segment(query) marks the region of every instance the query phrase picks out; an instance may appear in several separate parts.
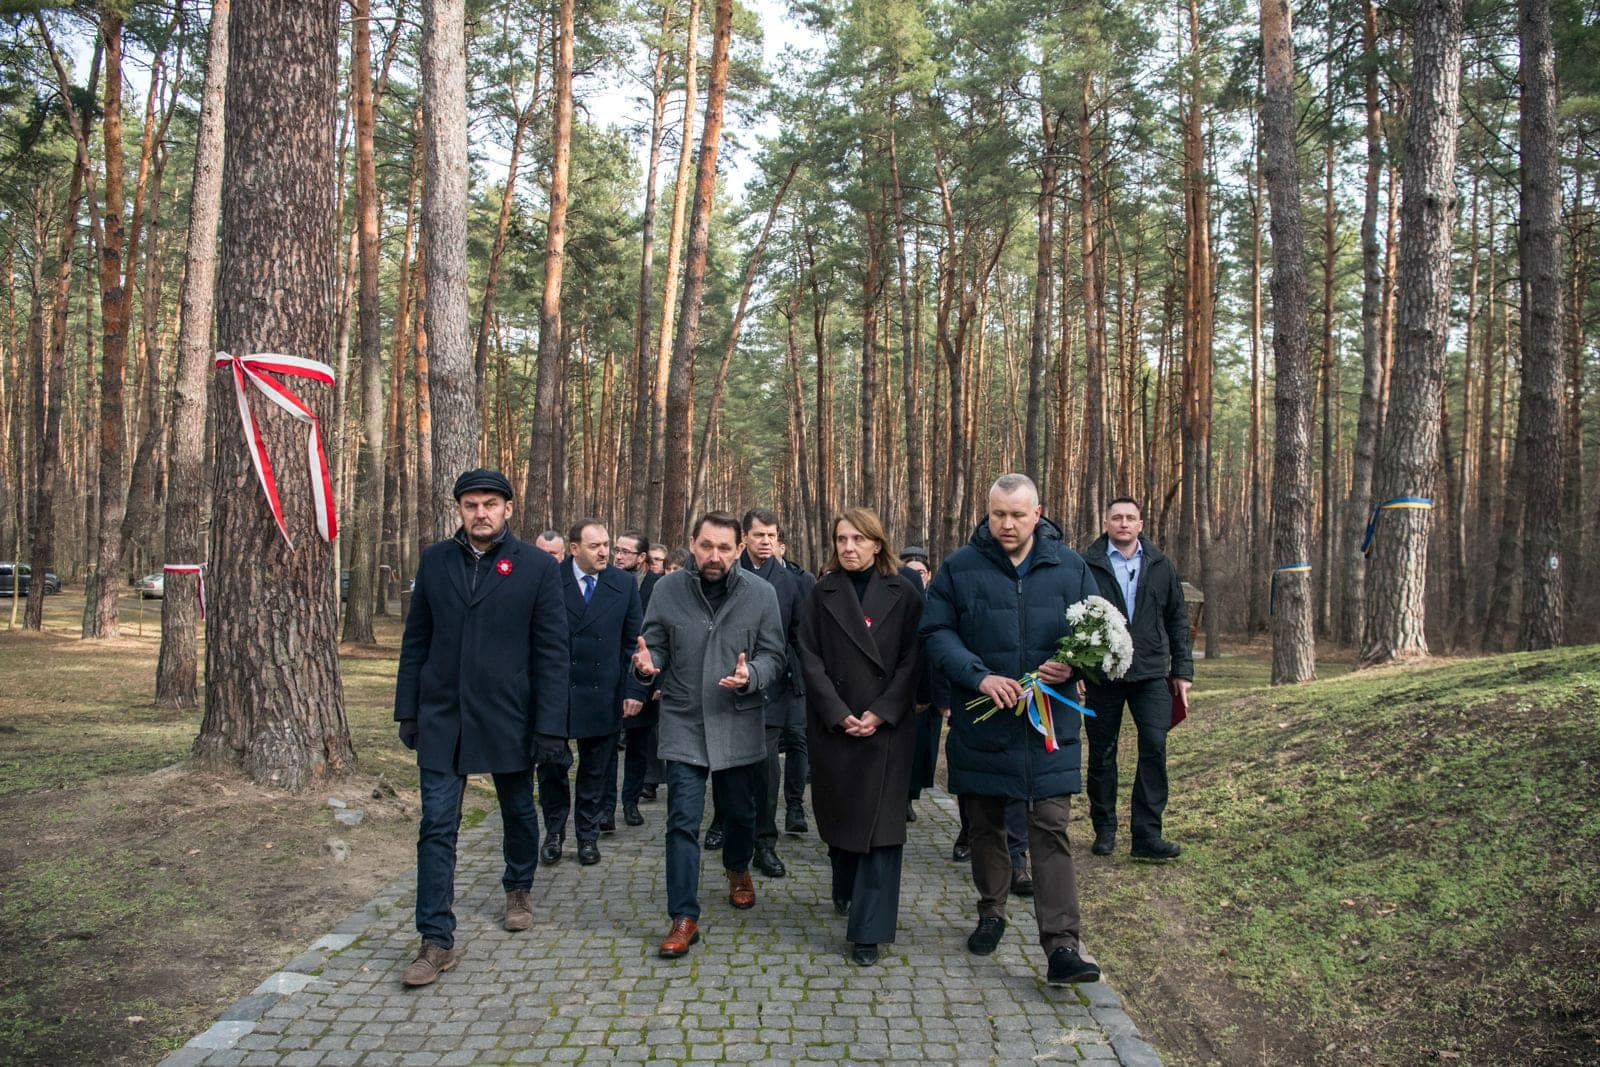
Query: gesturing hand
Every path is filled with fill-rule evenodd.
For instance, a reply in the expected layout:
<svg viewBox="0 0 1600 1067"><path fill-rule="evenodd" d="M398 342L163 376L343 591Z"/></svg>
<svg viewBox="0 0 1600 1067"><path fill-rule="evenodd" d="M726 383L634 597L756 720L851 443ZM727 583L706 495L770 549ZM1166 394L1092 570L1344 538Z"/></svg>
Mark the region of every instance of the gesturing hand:
<svg viewBox="0 0 1600 1067"><path fill-rule="evenodd" d="M642 711L643 705L642 701L635 699L625 699L622 704L622 713L625 718L633 717L637 715Z"/></svg>
<svg viewBox="0 0 1600 1067"><path fill-rule="evenodd" d="M749 683L750 675L745 653L740 652L733 673L719 680L719 686L726 689L742 689Z"/></svg>
<svg viewBox="0 0 1600 1067"><path fill-rule="evenodd" d="M978 688L981 693L992 701L997 707L1005 709L1014 707L1022 697L1022 690L1015 680L991 673L981 681Z"/></svg>
<svg viewBox="0 0 1600 1067"><path fill-rule="evenodd" d="M647 678L654 677L658 672L644 637L640 636L637 640L637 648L632 657L633 670L640 675Z"/></svg>

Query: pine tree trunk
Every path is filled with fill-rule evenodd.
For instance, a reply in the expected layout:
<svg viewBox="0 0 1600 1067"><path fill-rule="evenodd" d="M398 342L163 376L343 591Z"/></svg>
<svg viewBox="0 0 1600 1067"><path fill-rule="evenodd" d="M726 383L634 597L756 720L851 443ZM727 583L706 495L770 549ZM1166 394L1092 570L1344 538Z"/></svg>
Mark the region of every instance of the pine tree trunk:
<svg viewBox="0 0 1600 1067"><path fill-rule="evenodd" d="M905 531L909 543L925 544L929 532L924 480L924 461L921 444L920 365L917 340L914 336L912 324L914 320L907 266L904 197L900 174L894 116L894 98L891 97L888 143L893 189L893 204L896 241L897 269L902 355L902 391L905 426L907 481L907 519Z"/></svg>
<svg viewBox="0 0 1600 1067"><path fill-rule="evenodd" d="M1383 151L1378 89L1377 0L1363 0L1363 48L1367 70L1365 80L1367 162L1361 231L1363 275L1361 314L1363 374L1353 458L1351 491L1347 500L1340 569L1343 594L1337 638L1341 644L1354 646L1360 639L1365 617L1365 557L1360 550L1360 541L1371 506L1373 468L1376 455L1383 366L1381 309L1383 288L1383 251L1379 243L1377 226Z"/></svg>
<svg viewBox="0 0 1600 1067"><path fill-rule="evenodd" d="M1376 501L1407 497L1432 498L1437 467L1440 393L1442 389L1451 275L1451 234L1457 199L1454 183L1462 17L1461 0L1426 0L1418 6L1413 41L1414 61L1403 168L1403 198L1397 283L1397 334L1387 413L1375 479ZM1368 610L1361 659L1367 665L1422 658L1429 653L1424 629L1429 511L1399 508L1383 514L1372 547L1366 579Z"/></svg>
<svg viewBox="0 0 1600 1067"><path fill-rule="evenodd" d="M625 526L636 529L655 522L649 511L652 401L655 368L651 360L650 310L653 284L654 233L660 157L665 127L665 113L670 85L666 73L669 56L667 41L671 1L663 2L658 30L661 40L657 49L652 78L652 112L650 144L645 176L646 187L641 226L641 258L634 342L633 376L634 402L629 443L628 487Z"/></svg>
<svg viewBox="0 0 1600 1067"><path fill-rule="evenodd" d="M692 417L694 358L705 291L710 222L729 65L732 11L732 0L715 0L713 46L705 114L694 193L694 206L686 243L683 293L669 372L667 402L667 434L665 444L665 476L662 505L662 537L668 544L686 544L688 482Z"/></svg>
<svg viewBox="0 0 1600 1067"><path fill-rule="evenodd" d="M1053 239L1052 232L1058 168L1056 144L1062 115L1052 115L1046 103L1040 100L1041 165L1039 193L1036 203L1037 238L1033 298L1030 322L1028 375L1022 470L1043 484L1045 472L1043 463L1042 418L1049 331L1050 297L1052 291Z"/></svg>
<svg viewBox="0 0 1600 1067"><path fill-rule="evenodd" d="M666 476L667 399L672 360L672 341L678 302L680 263L687 211L698 76L698 33L701 14L701 0L690 0L686 26L683 119L680 130L679 154L675 173L673 211L669 231L662 300L656 340L655 375L652 386L650 446L646 522L654 532L654 539L666 541L663 505Z"/></svg>
<svg viewBox="0 0 1600 1067"><path fill-rule="evenodd" d="M306 428L256 397L255 409L266 451L274 460L287 530L296 547L286 546L257 483L241 426L224 421L218 440L206 641L207 710L193 753L202 766L239 768L253 781L296 791L347 771L354 757L344 710L337 649L338 590L331 546L317 536L305 452ZM334 265L333 129L339 42L338 0L238 0L230 22L230 65L225 120L226 153L218 305L218 346L236 355L275 351L312 357L330 351ZM325 422L332 413L332 389L292 377L284 383ZM219 371L216 386L230 394L235 387L231 373Z"/></svg>
<svg viewBox="0 0 1600 1067"><path fill-rule="evenodd" d="M164 563L179 565L204 565L205 542L202 520L206 492L204 473L207 384L213 360L212 345L217 245L224 160L224 107L227 95L230 0L214 0L209 32L205 82L197 138L181 307L181 322L172 403ZM162 637L157 669L155 700L160 707L186 708L198 705L196 623L199 613L198 572L165 572L162 608Z"/></svg>
<svg viewBox="0 0 1600 1067"><path fill-rule="evenodd" d="M359 282L357 308L360 336L360 438L352 513L348 531L350 581L345 608L344 640L356 644L374 644L373 607L378 591L377 570L383 508L384 470L383 340L380 316L379 268L380 264L379 196L375 168L375 109L370 40L370 0L352 0L352 82L355 100L357 230L359 237Z"/></svg>
<svg viewBox="0 0 1600 1067"><path fill-rule="evenodd" d="M1097 528L1103 515L1101 493L1102 473L1105 462L1104 426L1103 422L1105 362L1103 347L1103 293L1099 278L1098 231L1093 208L1090 130L1090 104L1093 78L1085 76L1079 118L1079 161L1081 216L1081 255L1086 367L1084 403L1083 464L1077 515L1069 522L1068 535L1086 535Z"/></svg>
<svg viewBox="0 0 1600 1067"><path fill-rule="evenodd" d="M467 141L465 0L425 0L421 66L426 158L423 221L427 244L427 319L432 465L438 483L425 486L431 495L425 499L431 522L421 535L432 540L449 536L457 522L448 489L457 474L478 465L479 419L469 331L468 270L466 231L468 179Z"/></svg>
<svg viewBox="0 0 1600 1067"><path fill-rule="evenodd" d="M1563 594L1569 562L1564 558L1562 466L1563 382L1562 324L1561 175L1559 167L1555 67L1550 0L1521 0L1519 25L1521 46L1521 222L1519 244L1524 293L1521 321L1522 367L1517 449L1528 456L1521 470L1538 473L1526 480L1524 497L1523 594L1519 647L1524 650L1547 649L1561 644L1565 636Z"/></svg>
<svg viewBox="0 0 1600 1067"><path fill-rule="evenodd" d="M1273 266L1271 284L1275 378L1275 431L1272 498L1272 551L1267 563L1274 570L1273 647L1272 684L1298 683L1315 678L1312 584L1306 571L1276 571L1281 566L1310 563L1312 502L1310 443L1314 386L1309 362L1304 241L1296 147L1297 110L1294 94L1294 64L1291 17L1287 0L1261 0L1260 15L1265 61L1265 94L1262 119L1266 179L1269 199Z"/></svg>

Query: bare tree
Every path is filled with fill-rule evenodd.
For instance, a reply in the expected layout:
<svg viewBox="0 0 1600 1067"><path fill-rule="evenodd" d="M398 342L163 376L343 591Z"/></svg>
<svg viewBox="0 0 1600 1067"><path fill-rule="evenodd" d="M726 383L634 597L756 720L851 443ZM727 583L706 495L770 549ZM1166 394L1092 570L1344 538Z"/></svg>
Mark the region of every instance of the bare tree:
<svg viewBox="0 0 1600 1067"><path fill-rule="evenodd" d="M1312 589L1309 573L1312 509L1311 430L1314 390L1309 359L1303 224L1296 153L1296 121L1292 19L1287 0L1262 0L1260 6L1265 82L1262 129L1272 242L1271 284L1274 361L1276 376L1274 461L1272 495L1273 684L1298 683L1315 677Z"/></svg>
<svg viewBox="0 0 1600 1067"><path fill-rule="evenodd" d="M1440 394L1442 390L1451 275L1451 237L1457 202L1454 180L1460 71L1461 0L1425 0L1417 6L1413 36L1413 66L1404 157L1397 288L1397 332L1389 397L1375 480L1375 499L1382 503L1431 500L1438 465ZM1396 507L1382 511L1366 574L1367 616L1360 659L1368 665L1421 658L1428 654L1424 624L1429 512L1421 507Z"/></svg>
<svg viewBox="0 0 1600 1067"><path fill-rule="evenodd" d="M347 770L354 757L344 711L336 632L338 594L331 547L312 524L317 471L288 461L277 470L282 532L258 485L246 436L231 426L218 437L206 642L207 711L193 753L200 765L238 768L255 781L294 791ZM238 0L230 20L230 55L218 313L218 344L236 358L275 352L291 356L331 351L335 261L333 129L339 40L339 0ZM253 417L267 456L304 456L307 442L302 425L271 405ZM332 389L292 376L285 383L317 420L332 416ZM218 384L230 392L246 388L240 367L229 365Z"/></svg>

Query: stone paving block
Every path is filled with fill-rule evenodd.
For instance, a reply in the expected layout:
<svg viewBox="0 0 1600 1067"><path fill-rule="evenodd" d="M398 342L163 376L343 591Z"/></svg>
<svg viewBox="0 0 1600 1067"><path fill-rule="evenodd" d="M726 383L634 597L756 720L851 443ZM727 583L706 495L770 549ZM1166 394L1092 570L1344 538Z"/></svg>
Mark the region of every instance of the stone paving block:
<svg viewBox="0 0 1600 1067"><path fill-rule="evenodd" d="M1160 1062L1105 981L1063 990L1046 987L1031 906L1012 901L1007 934L995 955L975 958L963 950L976 905L968 867L947 860L957 821L953 800L937 793L920 800L905 852L900 930L878 966L864 969L848 963L843 921L831 912L826 851L815 837L785 839L781 846L790 877L758 880L758 907L745 913L727 907L715 856L704 857L702 940L685 960L659 960L653 948L664 930L663 803L642 806L648 824L604 838L600 867L541 866L535 881L535 925L514 935L498 927L502 902L499 812L460 836L456 905L461 964L429 988L405 989L398 979L419 944L412 923L415 873L407 871L222 1015L214 1026L163 1061L163 1067L200 1067L244 1063L344 1065L582 1063L933 1064L1098 1062L1153 1067Z"/></svg>

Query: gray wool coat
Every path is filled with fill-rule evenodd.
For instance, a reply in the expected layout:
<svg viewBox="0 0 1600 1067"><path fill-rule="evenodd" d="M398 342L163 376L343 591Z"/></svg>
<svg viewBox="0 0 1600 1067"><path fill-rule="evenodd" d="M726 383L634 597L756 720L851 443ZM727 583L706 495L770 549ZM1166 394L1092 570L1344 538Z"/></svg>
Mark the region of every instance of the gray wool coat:
<svg viewBox="0 0 1600 1067"><path fill-rule="evenodd" d="M688 567L662 577L653 590L641 633L659 672L654 683L660 690L659 757L720 771L765 759L764 688L782 677L787 665L785 641L777 595L772 585L736 564L729 573L726 599L713 617L697 571ZM717 682L734 671L740 652L744 653L751 678L743 690L723 689Z"/></svg>

